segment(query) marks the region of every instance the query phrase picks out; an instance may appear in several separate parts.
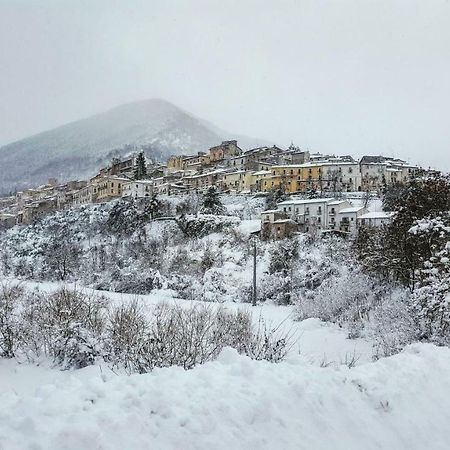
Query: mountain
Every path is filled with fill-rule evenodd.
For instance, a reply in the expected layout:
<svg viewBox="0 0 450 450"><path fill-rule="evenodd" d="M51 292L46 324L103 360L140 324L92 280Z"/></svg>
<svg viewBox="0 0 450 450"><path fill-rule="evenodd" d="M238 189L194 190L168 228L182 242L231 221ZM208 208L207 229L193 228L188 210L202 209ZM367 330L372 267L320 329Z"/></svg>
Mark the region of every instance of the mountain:
<svg viewBox="0 0 450 450"><path fill-rule="evenodd" d="M267 142L228 133L164 100L158 99L151 99L118 106L110 110L0 147L0 194L44 183L48 178L53 177L63 180L86 178L94 175L98 168L108 163L112 156L120 156L137 147L145 149L147 155L157 161L164 161L172 154L193 154L199 151L207 151L208 148L228 139L237 139L242 149L267 144Z"/></svg>

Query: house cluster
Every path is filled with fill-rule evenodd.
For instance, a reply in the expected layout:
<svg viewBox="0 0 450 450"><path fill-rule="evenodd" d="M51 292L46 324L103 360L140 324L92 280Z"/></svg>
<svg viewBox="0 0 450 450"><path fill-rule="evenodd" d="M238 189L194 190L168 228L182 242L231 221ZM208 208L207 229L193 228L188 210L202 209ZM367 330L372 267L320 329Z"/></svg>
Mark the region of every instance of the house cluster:
<svg viewBox="0 0 450 450"><path fill-rule="evenodd" d="M317 198L315 199L291 199L278 203L277 209L264 211L261 215L261 238L266 239L283 239L297 232L307 233L313 236L324 233L333 233L355 235L359 226L377 227L389 224L392 218L392 212L370 212L365 206L355 206L347 200L331 198Z"/></svg>
<svg viewBox="0 0 450 450"><path fill-rule="evenodd" d="M62 184L53 179L43 186L18 192L15 196L0 199L0 227L9 227L15 224L28 224L52 211L72 206L108 201L118 197L143 198L161 194L169 195L196 192L202 193L212 186L225 193L246 193L267 192L279 189L288 194L316 191L323 197L328 193L362 191L376 191L391 183L403 182L417 175L421 169L402 160L380 156L365 156L358 162L350 156L340 156L316 154L301 150L293 145L284 150L276 146L265 146L243 151L235 140L229 140L195 155L178 155L170 157L165 165L148 165L144 179L134 179L138 157L134 155L122 160L116 159L108 166L101 169L97 175L86 181L72 181Z"/></svg>
<svg viewBox="0 0 450 450"><path fill-rule="evenodd" d="M165 168L166 172L163 183L167 192L188 191L203 191L213 185L223 192L242 193L267 192L278 188L289 194L300 193L314 190L323 195L327 193L365 191L379 191L386 185L399 182L404 182L417 175L422 169L399 159L377 156L365 156L358 162L350 156L311 154L292 145L288 149L284 150L276 146L255 148L244 152L239 148L236 141L225 141L220 145L212 148L206 153L201 152L194 156L174 156L169 159Z"/></svg>

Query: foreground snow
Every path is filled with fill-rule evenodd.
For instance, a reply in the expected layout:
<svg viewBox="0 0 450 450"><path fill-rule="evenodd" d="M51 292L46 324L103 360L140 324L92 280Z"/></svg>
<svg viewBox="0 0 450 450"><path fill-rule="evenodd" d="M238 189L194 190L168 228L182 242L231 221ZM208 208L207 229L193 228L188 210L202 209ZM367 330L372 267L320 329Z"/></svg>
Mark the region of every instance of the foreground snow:
<svg viewBox="0 0 450 450"><path fill-rule="evenodd" d="M450 436L450 349L421 344L411 346L398 355L351 369L313 366L297 355L292 355L288 361L278 364L253 361L226 348L218 360L188 371L178 368L160 369L146 375L115 375L96 366L74 372L62 372L29 365L19 365L12 361L0 360L0 449L149 449L346 449L447 449Z"/></svg>
<svg viewBox="0 0 450 450"><path fill-rule="evenodd" d="M0 450L31 449L159 449L313 449L427 449L432 450L447 449L450 436L450 349L421 344L410 346L399 355L371 363L372 343L363 339L349 340L345 329L313 319L295 322L293 308L264 304L253 308L247 305L229 302L221 305L231 309L249 308L257 321L259 317L293 332L298 340L285 362L277 364L254 361L226 348L217 360L187 371L177 367L156 370L150 374L129 376L115 373L102 364L75 371L60 371L45 360L41 366L0 359ZM138 298L150 313L154 305L163 300L189 306L192 302L176 299L174 291L160 290ZM24 282L25 287L51 291L61 287L58 283ZM114 303L130 301L134 295L100 292ZM349 369L345 364L354 357L358 359L357 366Z"/></svg>

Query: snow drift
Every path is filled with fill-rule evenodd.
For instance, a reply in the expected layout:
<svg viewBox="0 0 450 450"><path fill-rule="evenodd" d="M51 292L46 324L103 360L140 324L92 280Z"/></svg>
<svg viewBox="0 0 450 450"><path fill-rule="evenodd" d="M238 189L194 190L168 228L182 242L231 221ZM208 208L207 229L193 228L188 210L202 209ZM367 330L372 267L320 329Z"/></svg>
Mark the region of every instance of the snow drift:
<svg viewBox="0 0 450 450"><path fill-rule="evenodd" d="M218 359L187 372L180 368L157 369L152 374L128 376L112 374L95 366L73 372L62 372L0 360L0 449L70 449L91 448L106 449L143 448L168 449L362 449L447 449L450 436L450 349L416 343L397 355L350 369L343 366L338 369L314 367L297 355L277 365L262 361L254 361L227 348ZM37 389L29 389L33 383Z"/></svg>

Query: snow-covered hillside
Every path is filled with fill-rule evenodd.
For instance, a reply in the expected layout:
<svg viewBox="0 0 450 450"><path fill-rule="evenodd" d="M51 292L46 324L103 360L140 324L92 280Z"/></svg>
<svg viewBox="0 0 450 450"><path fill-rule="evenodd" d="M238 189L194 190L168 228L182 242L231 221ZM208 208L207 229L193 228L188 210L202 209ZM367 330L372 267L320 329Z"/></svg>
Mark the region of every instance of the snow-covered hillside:
<svg viewBox="0 0 450 450"><path fill-rule="evenodd" d="M207 122L197 118L166 101L158 99L153 99L122 105L100 114L59 127L5 146L0 148L0 193L23 187L44 183L50 176L62 179L73 179L90 176L103 164L109 163L109 153L124 146L145 145L148 150L148 156L158 160L165 160L169 155L185 152L193 155L198 151L204 151L226 139L238 139L240 144L245 148L263 143L258 140L235 135L219 129Z"/></svg>

